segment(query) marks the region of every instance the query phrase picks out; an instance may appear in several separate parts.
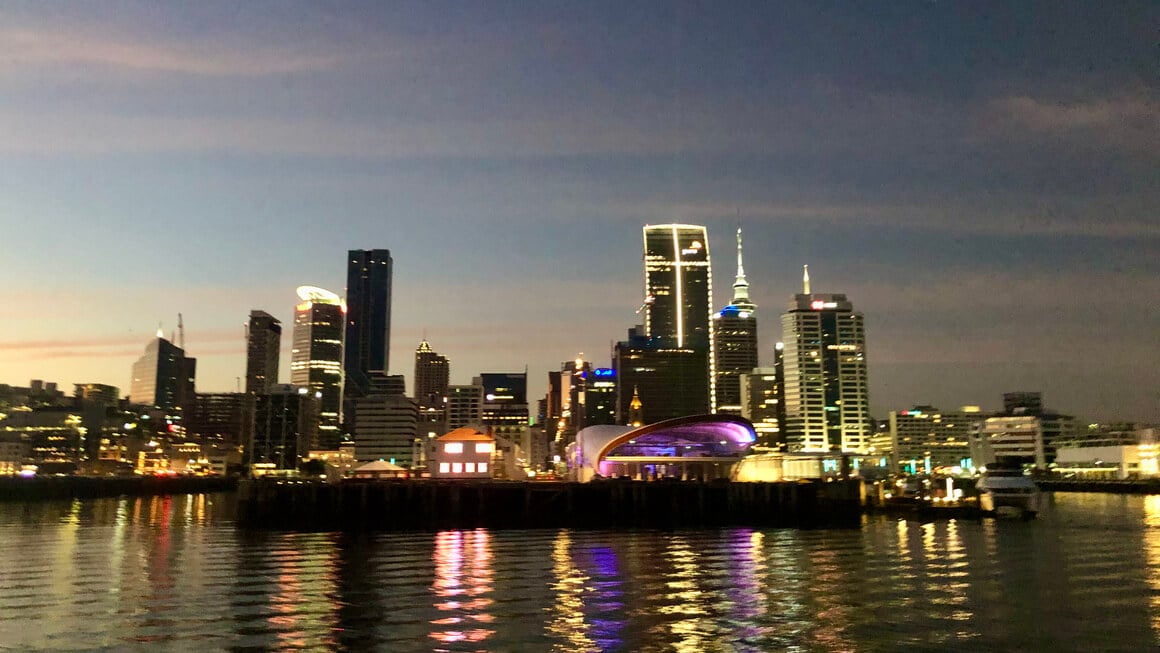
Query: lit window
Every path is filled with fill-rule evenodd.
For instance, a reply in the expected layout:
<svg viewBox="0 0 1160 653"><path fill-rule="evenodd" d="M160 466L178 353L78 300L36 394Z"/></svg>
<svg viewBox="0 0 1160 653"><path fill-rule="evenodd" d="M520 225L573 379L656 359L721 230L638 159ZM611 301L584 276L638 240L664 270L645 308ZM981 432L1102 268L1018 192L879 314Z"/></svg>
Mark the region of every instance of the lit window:
<svg viewBox="0 0 1160 653"><path fill-rule="evenodd" d="M453 442L451 443L446 443L444 447L445 453L454 454L459 454L463 452L463 443L459 442Z"/></svg>
<svg viewBox="0 0 1160 653"><path fill-rule="evenodd" d="M479 454L488 453L492 451L493 447L492 443L488 442L483 443L479 443L475 444L475 453Z"/></svg>
<svg viewBox="0 0 1160 653"><path fill-rule="evenodd" d="M449 473L450 469L450 463L444 462L439 464L439 472L443 474Z"/></svg>
<svg viewBox="0 0 1160 653"><path fill-rule="evenodd" d="M478 464L478 472L481 473L487 473L488 469L488 463L482 462Z"/></svg>
<svg viewBox="0 0 1160 653"><path fill-rule="evenodd" d="M455 462L457 463L452 463L452 473L457 474L462 473L463 469L462 463Z"/></svg>
<svg viewBox="0 0 1160 653"><path fill-rule="evenodd" d="M468 462L464 464L464 469L465 473L475 473L476 469L475 463Z"/></svg>

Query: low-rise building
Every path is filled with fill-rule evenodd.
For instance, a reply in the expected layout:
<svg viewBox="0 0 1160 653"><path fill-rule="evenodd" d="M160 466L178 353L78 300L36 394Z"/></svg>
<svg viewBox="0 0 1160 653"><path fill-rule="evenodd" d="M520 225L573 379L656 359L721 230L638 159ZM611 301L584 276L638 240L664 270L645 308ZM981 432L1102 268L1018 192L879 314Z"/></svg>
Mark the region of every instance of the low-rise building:
<svg viewBox="0 0 1160 653"><path fill-rule="evenodd" d="M429 467L432 478L466 478L471 479L492 478L491 462L495 449L495 438L469 427L464 427L452 431L436 439L434 451L432 453Z"/></svg>

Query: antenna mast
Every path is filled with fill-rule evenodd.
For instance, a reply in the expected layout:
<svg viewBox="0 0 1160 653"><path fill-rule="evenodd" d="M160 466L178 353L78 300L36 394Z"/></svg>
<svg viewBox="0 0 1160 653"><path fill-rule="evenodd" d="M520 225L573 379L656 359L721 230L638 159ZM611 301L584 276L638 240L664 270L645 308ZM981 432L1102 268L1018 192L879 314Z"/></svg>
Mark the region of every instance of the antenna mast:
<svg viewBox="0 0 1160 653"><path fill-rule="evenodd" d="M182 314L178 312L178 345L181 349L185 350L185 337L183 321Z"/></svg>

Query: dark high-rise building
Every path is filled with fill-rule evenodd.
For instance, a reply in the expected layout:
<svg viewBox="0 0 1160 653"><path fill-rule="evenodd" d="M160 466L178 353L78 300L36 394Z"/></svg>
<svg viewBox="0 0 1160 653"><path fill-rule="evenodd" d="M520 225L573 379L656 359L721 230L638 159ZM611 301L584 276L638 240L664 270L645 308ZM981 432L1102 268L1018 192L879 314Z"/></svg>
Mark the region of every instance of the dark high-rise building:
<svg viewBox="0 0 1160 653"><path fill-rule="evenodd" d="M712 282L710 255L706 228L702 226L677 224L644 226L645 320L643 333L654 353L672 351L677 358L671 367L690 371L690 358L699 357L705 378L704 384L682 377L684 392L697 391L703 386L706 393L705 402L689 397L685 410L704 404L706 408L700 412L709 412L715 402L715 359L713 355ZM646 391L642 390L641 398L647 408L651 403ZM622 395L632 388L621 385Z"/></svg>
<svg viewBox="0 0 1160 653"><path fill-rule="evenodd" d="M370 382L369 375L372 371L387 373L389 360L393 263L389 250L376 249L372 250L349 250L348 257L346 300L347 305L344 366L348 394L367 395Z"/></svg>
<svg viewBox="0 0 1160 653"><path fill-rule="evenodd" d="M319 420L317 444L320 449L336 450L343 439L340 428L343 399L343 339L346 307L336 294L316 287L304 286L297 289L302 301L296 306L291 363L291 383L317 395L319 400Z"/></svg>
<svg viewBox="0 0 1160 653"><path fill-rule="evenodd" d="M855 311L845 295L810 293L808 268L803 278L804 292L794 296L782 318L784 354L785 439L791 451L831 451L864 452L869 445L870 429L863 315Z"/></svg>
<svg viewBox="0 0 1160 653"><path fill-rule="evenodd" d="M249 445L246 450L246 460L252 475L259 475L265 473L297 470L300 459L312 446L317 437L319 393L310 391L306 388L289 385L277 385L267 394L255 396L254 426Z"/></svg>
<svg viewBox="0 0 1160 653"><path fill-rule="evenodd" d="M167 411L179 411L193 398L195 386L196 359L185 356L184 350L163 337L160 333L149 342L144 353L132 366L132 382L130 388L130 401L135 404L154 407Z"/></svg>
<svg viewBox="0 0 1160 653"><path fill-rule="evenodd" d="M706 350L660 345L654 340L641 334L642 328L630 329L628 339L614 345L613 366L617 380L617 423L625 424L629 418L630 406L635 391L643 405L642 416L643 423L648 424L672 418L709 413L709 378L706 372Z"/></svg>
<svg viewBox="0 0 1160 653"><path fill-rule="evenodd" d="M494 435L503 437L513 442L520 442L524 432L530 425L530 413L527 397L527 373L482 373L474 380L474 384L483 388L480 422L489 428Z"/></svg>
<svg viewBox="0 0 1160 653"><path fill-rule="evenodd" d="M187 409L183 421L187 438L205 445L212 445L225 448L236 447L249 441L249 427L254 396L244 393L197 393ZM265 390L260 394L267 394L270 390Z"/></svg>
<svg viewBox="0 0 1160 653"><path fill-rule="evenodd" d="M741 230L737 230L737 275L733 287L733 297L731 303L714 316L714 334L716 413L742 414L742 398L740 375L748 372L758 366L757 323L755 313L757 306L749 299L749 286L743 269Z"/></svg>
<svg viewBox="0 0 1160 653"><path fill-rule="evenodd" d="M611 425L616 423L617 378L615 370L610 368L597 368L592 371L587 383L585 421L585 426L604 425Z"/></svg>
<svg viewBox="0 0 1160 653"><path fill-rule="evenodd" d="M449 384L449 366L448 359L433 351L429 343L424 338L416 350L415 359L414 382L414 396L421 407L432 407L441 406Z"/></svg>
<svg viewBox="0 0 1160 653"><path fill-rule="evenodd" d="M272 316L262 310L251 310L247 327L247 356L245 392L250 395L268 393L278 382L278 377L282 327L280 322Z"/></svg>

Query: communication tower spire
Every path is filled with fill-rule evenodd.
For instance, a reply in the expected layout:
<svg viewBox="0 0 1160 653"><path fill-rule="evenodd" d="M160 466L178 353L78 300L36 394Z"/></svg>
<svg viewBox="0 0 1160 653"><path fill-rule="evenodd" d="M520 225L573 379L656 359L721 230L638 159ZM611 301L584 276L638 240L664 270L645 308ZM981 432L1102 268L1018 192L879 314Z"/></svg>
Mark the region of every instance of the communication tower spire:
<svg viewBox="0 0 1160 653"><path fill-rule="evenodd" d="M807 295L811 294L810 285L810 279L808 269L808 264L803 266L803 292Z"/></svg>
<svg viewBox="0 0 1160 653"><path fill-rule="evenodd" d="M178 347L184 350L185 348L185 335L184 331L183 318L181 313L178 313Z"/></svg>

